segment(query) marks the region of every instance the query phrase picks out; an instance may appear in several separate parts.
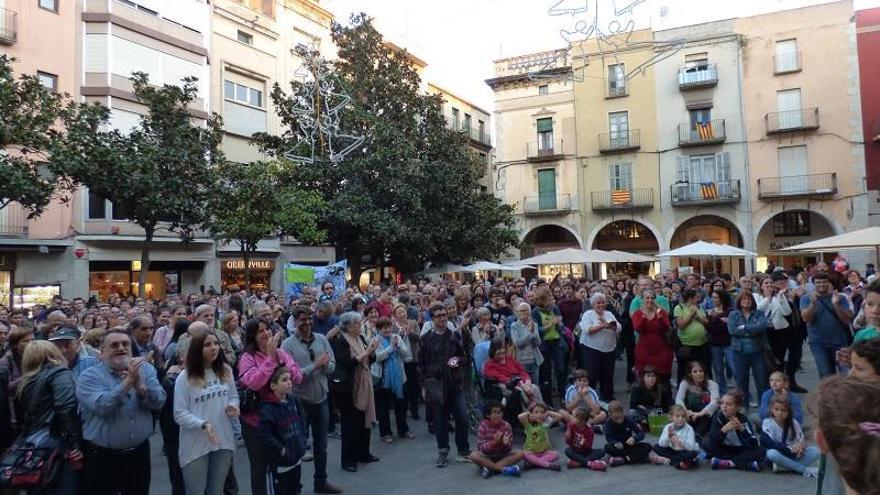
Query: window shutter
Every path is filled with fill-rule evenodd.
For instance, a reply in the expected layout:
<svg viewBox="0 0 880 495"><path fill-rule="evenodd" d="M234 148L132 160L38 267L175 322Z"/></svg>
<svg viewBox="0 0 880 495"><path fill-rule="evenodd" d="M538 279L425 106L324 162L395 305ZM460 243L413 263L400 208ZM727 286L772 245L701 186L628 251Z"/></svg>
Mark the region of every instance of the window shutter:
<svg viewBox="0 0 880 495"><path fill-rule="evenodd" d="M676 178L677 183L690 183L689 177L690 157L686 155L677 157Z"/></svg>
<svg viewBox="0 0 880 495"><path fill-rule="evenodd" d="M716 154L716 180L721 181L730 181L730 173L729 152L721 152Z"/></svg>
<svg viewBox="0 0 880 495"><path fill-rule="evenodd" d="M553 127L552 118L543 118L537 120L537 132L541 133L544 132L553 132Z"/></svg>

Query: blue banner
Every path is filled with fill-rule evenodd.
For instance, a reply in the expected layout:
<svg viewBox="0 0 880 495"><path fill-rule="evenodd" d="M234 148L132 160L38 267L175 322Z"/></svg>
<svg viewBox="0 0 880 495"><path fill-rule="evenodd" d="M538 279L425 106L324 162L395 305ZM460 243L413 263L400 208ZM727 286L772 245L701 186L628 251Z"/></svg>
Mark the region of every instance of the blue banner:
<svg viewBox="0 0 880 495"><path fill-rule="evenodd" d="M292 297L298 298L302 296L302 288L306 286L318 288L326 282L331 282L334 287L334 295L333 299L336 300L344 293L346 286L346 279L347 261L343 260L336 263L319 267L295 264L285 264L285 288L288 299Z"/></svg>

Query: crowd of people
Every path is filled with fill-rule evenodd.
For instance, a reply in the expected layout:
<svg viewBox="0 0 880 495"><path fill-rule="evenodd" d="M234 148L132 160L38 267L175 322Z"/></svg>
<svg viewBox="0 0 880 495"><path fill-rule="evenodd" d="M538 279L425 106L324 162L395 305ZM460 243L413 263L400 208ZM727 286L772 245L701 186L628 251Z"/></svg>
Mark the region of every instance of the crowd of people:
<svg viewBox="0 0 880 495"><path fill-rule="evenodd" d="M343 493L327 476L327 438L340 438L340 467L350 472L380 460L370 450L374 440L391 444L416 438L410 423L424 419L437 444L436 468L446 468L452 460L477 464L481 476L518 476L529 468L596 470L636 463L667 465L686 471L703 464L712 469L791 471L819 479L821 493L880 494L880 462L880 332L880 281L852 270L840 275L821 263L803 272L770 271L736 279L726 274L684 275L669 270L656 277L620 275L599 282L569 277L465 281L449 279L349 287L339 294L330 282L287 299L276 293L249 294L232 285L223 293L176 295L162 301L115 295L106 301L55 296L50 304L26 309L0 307L0 447L0 483L38 493L148 494L150 485L150 439L159 427L173 495L238 494L240 483L232 468L237 447L246 450L251 494L300 494L303 462L312 462L314 493ZM807 341L821 384L808 401L802 400L803 346ZM565 450L555 451L548 432L557 424L564 425ZM617 361L625 360L627 391L614 390ZM37 468L23 461L23 452L47 457ZM805 408L811 413L815 444L805 432Z"/></svg>

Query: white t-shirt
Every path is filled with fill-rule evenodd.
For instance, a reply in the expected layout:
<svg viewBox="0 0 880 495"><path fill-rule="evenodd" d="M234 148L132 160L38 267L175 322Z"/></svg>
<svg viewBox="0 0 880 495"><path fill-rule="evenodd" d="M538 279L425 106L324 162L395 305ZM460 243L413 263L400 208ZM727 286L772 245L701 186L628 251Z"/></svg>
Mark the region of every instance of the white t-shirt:
<svg viewBox="0 0 880 495"><path fill-rule="evenodd" d="M612 329L605 328L591 335L588 329L600 323L598 314L593 310L589 310L582 315L579 325L581 329L580 338L580 343L587 347L595 349L601 352L611 352L615 350L617 346L617 336L621 331L622 327L611 312L606 310L603 316L605 322L613 322L617 325Z"/></svg>

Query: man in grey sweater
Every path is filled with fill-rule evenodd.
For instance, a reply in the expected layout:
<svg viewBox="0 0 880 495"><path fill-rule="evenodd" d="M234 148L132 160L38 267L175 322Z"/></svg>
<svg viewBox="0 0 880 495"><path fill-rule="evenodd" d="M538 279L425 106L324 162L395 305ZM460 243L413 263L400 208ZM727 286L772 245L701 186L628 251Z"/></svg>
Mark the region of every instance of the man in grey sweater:
<svg viewBox="0 0 880 495"><path fill-rule="evenodd" d="M295 332L282 342L281 348L291 356L301 368L303 379L300 384L294 385L292 393L300 401L311 431L313 447L315 472L314 477L314 492L335 494L342 493L341 489L327 482L326 464L327 460L327 442L329 418L328 385L328 375L332 373L335 367L335 359L327 338L323 335L312 332L312 316L309 308L300 306L293 310L290 319L295 325Z"/></svg>

